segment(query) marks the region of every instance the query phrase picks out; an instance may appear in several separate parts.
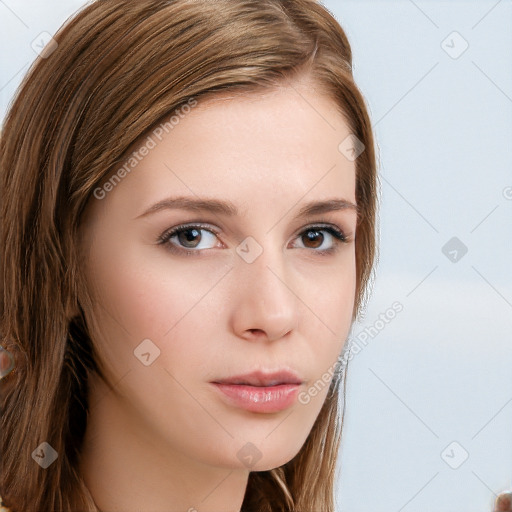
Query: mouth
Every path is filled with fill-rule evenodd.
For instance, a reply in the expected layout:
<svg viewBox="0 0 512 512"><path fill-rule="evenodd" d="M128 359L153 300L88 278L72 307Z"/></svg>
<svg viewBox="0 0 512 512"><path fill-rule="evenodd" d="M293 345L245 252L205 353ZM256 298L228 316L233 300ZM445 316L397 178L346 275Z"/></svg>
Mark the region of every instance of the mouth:
<svg viewBox="0 0 512 512"><path fill-rule="evenodd" d="M301 385L304 381L293 372L286 370L270 372L264 372L258 371L243 375L220 379L213 382L217 384L242 385L258 387L269 387L281 385Z"/></svg>
<svg viewBox="0 0 512 512"><path fill-rule="evenodd" d="M231 406L244 409L251 412L266 413L278 412L288 408L294 404L303 380L294 373L286 370L269 373L259 372L253 372L249 374L220 379L211 383L220 393L222 398Z"/></svg>

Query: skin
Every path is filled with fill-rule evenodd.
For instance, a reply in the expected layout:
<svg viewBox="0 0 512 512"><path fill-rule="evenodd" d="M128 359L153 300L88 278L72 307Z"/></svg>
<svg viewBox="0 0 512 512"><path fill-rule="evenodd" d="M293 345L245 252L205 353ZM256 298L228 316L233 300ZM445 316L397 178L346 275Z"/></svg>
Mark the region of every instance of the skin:
<svg viewBox="0 0 512 512"><path fill-rule="evenodd" d="M93 339L113 390L95 375L90 375L90 414L84 444L81 471L100 511L205 512L239 512L250 471L276 468L291 460L304 444L328 392L328 382L306 405L296 401L290 408L274 413L255 413L227 404L210 381L256 370L293 369L305 380L300 390L308 390L335 362L350 331L356 284L355 244L356 212L350 208L296 218L297 211L308 202L337 198L355 203L355 165L337 149L350 132L334 102L317 91L307 78L264 94L220 96L194 107L104 199L92 199L84 213L82 238L87 286L95 302L94 310L85 312L88 322L96 321ZM141 216L152 205L165 198L177 195L231 200L241 212L233 217L211 212L168 209ZM168 246L183 247L184 235L159 246L157 237L175 225L201 222L218 231L218 235L204 229L192 238L193 255L172 253ZM147 367L133 353L143 339L151 339L161 354ZM336 226L351 238L344 244L322 230L312 242L306 229L319 223ZM264 251L250 264L237 253L237 246L250 235ZM250 442L261 457L252 467L236 454ZM333 254L319 252L330 247L338 248Z"/></svg>
<svg viewBox="0 0 512 512"><path fill-rule="evenodd" d="M496 500L495 505L495 512L508 512L512 511L512 492L505 492L499 494Z"/></svg>

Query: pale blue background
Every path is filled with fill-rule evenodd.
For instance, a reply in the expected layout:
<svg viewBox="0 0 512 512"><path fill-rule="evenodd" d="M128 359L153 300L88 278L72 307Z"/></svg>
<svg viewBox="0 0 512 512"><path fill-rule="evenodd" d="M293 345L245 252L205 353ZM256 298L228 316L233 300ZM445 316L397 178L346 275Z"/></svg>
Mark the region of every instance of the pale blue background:
<svg viewBox="0 0 512 512"><path fill-rule="evenodd" d="M354 325L353 339L371 325L398 300L404 310L374 336L349 364L348 394L338 490L338 512L490 512L495 493L512 486L512 292L512 72L512 1L393 1L331 0L324 2L345 29L353 48L355 77L368 102L378 144L382 189L380 258L373 294L363 323ZM1 116L35 54L30 44L43 30L53 34L64 20L82 5L83 1L0 0L2 54L0 65ZM440 43L455 30L468 42L469 48L455 60L446 53ZM457 263L450 261L440 249L455 235L469 250ZM449 460L458 460L464 449L469 458L457 469L452 469L440 455L451 442L458 442ZM454 40L452 52L462 47Z"/></svg>

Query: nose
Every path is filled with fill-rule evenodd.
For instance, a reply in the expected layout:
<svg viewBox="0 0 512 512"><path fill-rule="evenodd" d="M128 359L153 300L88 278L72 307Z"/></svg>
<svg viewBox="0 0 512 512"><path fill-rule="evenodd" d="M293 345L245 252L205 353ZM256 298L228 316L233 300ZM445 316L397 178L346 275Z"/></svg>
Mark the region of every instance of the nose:
<svg viewBox="0 0 512 512"><path fill-rule="evenodd" d="M237 261L231 275L233 304L231 321L233 330L238 336L251 341L273 341L281 338L298 327L300 301L294 289L291 270L287 268L283 253L277 249L272 251L266 247L261 254L253 261L249 263L242 258Z"/></svg>

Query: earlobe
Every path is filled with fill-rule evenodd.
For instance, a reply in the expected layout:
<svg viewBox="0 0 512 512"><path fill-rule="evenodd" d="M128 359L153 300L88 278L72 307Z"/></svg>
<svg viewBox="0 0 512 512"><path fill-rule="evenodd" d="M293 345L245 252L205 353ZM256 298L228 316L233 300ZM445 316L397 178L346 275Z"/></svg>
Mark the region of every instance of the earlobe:
<svg viewBox="0 0 512 512"><path fill-rule="evenodd" d="M0 346L0 379L2 379L10 373L14 369L15 363L13 355L6 349Z"/></svg>

